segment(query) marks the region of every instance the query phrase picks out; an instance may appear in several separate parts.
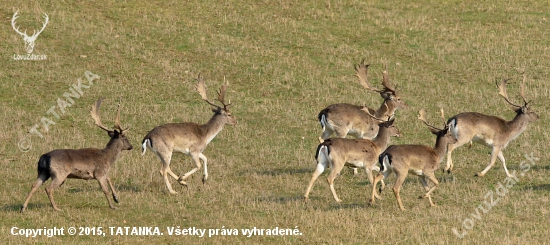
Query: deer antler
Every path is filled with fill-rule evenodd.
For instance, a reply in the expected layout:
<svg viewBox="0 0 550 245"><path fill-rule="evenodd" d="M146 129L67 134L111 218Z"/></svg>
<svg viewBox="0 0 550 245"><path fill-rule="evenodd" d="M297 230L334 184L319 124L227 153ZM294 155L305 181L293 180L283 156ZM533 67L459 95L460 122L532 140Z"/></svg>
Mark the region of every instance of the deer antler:
<svg viewBox="0 0 550 245"><path fill-rule="evenodd" d="M385 67L385 70L383 72L383 80L382 84L385 89L384 88L384 92L390 92L394 94L395 94L395 90L391 85L390 80L389 82L389 77L386 65Z"/></svg>
<svg viewBox="0 0 550 245"><path fill-rule="evenodd" d="M91 115L94 121L95 125L96 125L100 128L106 131L113 131L111 130L110 130L101 123L99 111L102 101L105 98L99 98L92 106ZM118 116L117 117L118 119ZM116 126L116 123L115 124Z"/></svg>
<svg viewBox="0 0 550 245"><path fill-rule="evenodd" d="M447 127L447 119L445 117L443 108L440 108L441 118L442 118L444 127Z"/></svg>
<svg viewBox="0 0 550 245"><path fill-rule="evenodd" d="M368 108L364 107L365 108L360 109L365 112L372 118L380 122L388 122L394 118L394 116L393 115L389 116L388 116L387 120L386 120L379 118L372 114L371 113Z"/></svg>
<svg viewBox="0 0 550 245"><path fill-rule="evenodd" d="M426 111L423 109L419 111L419 115L418 119L422 121L425 125L433 129L441 131L443 129L440 129L434 126L427 123L426 116Z"/></svg>
<svg viewBox="0 0 550 245"><path fill-rule="evenodd" d="M354 68L356 71L356 75L359 79L360 84L366 89L380 93L381 93L385 92L383 90L379 90L371 86L369 82L368 81L367 75L368 73L368 69L369 65L367 63L365 66L364 62L365 60L363 59L359 65L355 65Z"/></svg>
<svg viewBox="0 0 550 245"><path fill-rule="evenodd" d="M120 113L122 97L119 97L119 102L117 111L117 115L116 116L114 125L120 132L121 133L130 129L130 127L123 129L120 122Z"/></svg>
<svg viewBox="0 0 550 245"><path fill-rule="evenodd" d="M524 100L524 105L527 105L529 102L528 103L525 97L525 83L527 78L525 72L523 75L523 80L521 85L520 86L520 97L521 95L523 102Z"/></svg>
<svg viewBox="0 0 550 245"><path fill-rule="evenodd" d="M513 106L518 107L518 108L523 106L519 105L518 105L511 102L508 98L506 90L506 86L509 80L512 80L510 79L503 79L499 85L497 81L496 84L496 85L499 90L499 95L500 95L504 98L506 102ZM523 86L522 84L521 95L525 102L525 100L523 96L524 90Z"/></svg>
<svg viewBox="0 0 550 245"><path fill-rule="evenodd" d="M221 102L225 109L231 105L231 104L230 100L229 103L226 104L225 101L225 94L228 84L224 75L224 85L223 83L221 87L220 85L220 88L218 92L218 101Z"/></svg>
<svg viewBox="0 0 550 245"><path fill-rule="evenodd" d="M204 101L211 105L215 107L219 108L221 107L217 105L212 102L207 98L206 91L206 86L203 78L201 74L199 74L197 79L198 83L196 86L196 88L198 92L201 96ZM219 98L223 99L225 91L225 88L222 95L222 92L220 88Z"/></svg>

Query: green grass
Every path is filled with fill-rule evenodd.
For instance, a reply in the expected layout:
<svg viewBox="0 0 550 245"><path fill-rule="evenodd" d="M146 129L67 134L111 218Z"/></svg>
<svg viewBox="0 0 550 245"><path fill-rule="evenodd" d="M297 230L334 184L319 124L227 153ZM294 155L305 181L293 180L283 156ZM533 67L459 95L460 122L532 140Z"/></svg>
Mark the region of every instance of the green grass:
<svg viewBox="0 0 550 245"><path fill-rule="evenodd" d="M362 244L366 243L409 244L477 244L481 241L492 244L544 244L548 236L549 165L547 152L549 95L547 84L550 62L549 35L550 7L548 2L488 1L282 1L253 2L229 1L69 1L61 2L33 1L0 3L0 34L3 38L0 63L0 141L0 160L1 244L45 243L118 244L235 243ZM527 73L527 96L541 118L510 144L504 152L510 170L520 171L519 164L530 152L541 159L511 190L460 239L453 234L452 227L463 231L462 223L485 199L486 194L506 177L499 161L483 179L472 176L488 165L490 149L480 145L458 148L453 155L455 164L454 182L438 170L437 177L443 181L432 197L438 206L430 208L427 201L416 198L424 192L417 177L409 176L402 188L401 196L407 211L401 212L389 187L382 194L382 200L374 205L366 204L370 186L364 172L354 177L346 168L334 183L343 203L334 203L323 174L314 187L307 205L301 198L315 168L313 157L321 130L316 119L318 112L329 104L343 102L378 107L381 103L380 97L361 88L354 74L353 65L364 59L371 65L370 82L378 86L384 64L409 107L397 113L396 125L405 135L392 143L434 144L434 138L417 118L418 109L427 108L429 121L437 123L438 108L443 107L448 117L466 111L475 111L511 119L514 114L498 94L494 81L512 77L508 90L511 99L517 102L522 71ZM197 73L205 75L210 97L225 78L230 82L227 97L234 105L232 111L239 121L237 127L228 126L213 140L204 153L209 159L209 182L203 186L199 172L190 178L188 190L172 181L178 195L170 195L159 173L160 161L150 152L140 156L140 140L155 126L170 122L206 122L213 114L194 89ZM18 212L36 177L36 164L41 154L60 148L104 147L109 137L94 125L89 113L90 107L99 96L106 97L102 110L103 124L112 126L119 95L123 98L122 123L132 127L128 135L135 149L122 154L109 173L121 198L118 210L110 210L96 181L69 180L55 192L56 203L64 211L54 212L42 187L32 198L26 214ZM54 227L93 227L156 226L166 233L166 227L229 228L299 228L302 236L219 236L202 238L182 236L75 236L28 238L9 235L12 227L37 228ZM46 132L38 127L45 137L31 136L32 149L22 153L16 145L42 117L53 117L46 113L80 77L84 79L85 70L101 76ZM19 10L18 24L29 33L40 27L44 11L50 18L50 22L38 39L33 54L47 54L46 61L13 61L13 54L25 54L23 39L11 29L10 19ZM171 166L175 173L182 174L193 168L190 157L174 154ZM391 187L395 178L386 181Z"/></svg>

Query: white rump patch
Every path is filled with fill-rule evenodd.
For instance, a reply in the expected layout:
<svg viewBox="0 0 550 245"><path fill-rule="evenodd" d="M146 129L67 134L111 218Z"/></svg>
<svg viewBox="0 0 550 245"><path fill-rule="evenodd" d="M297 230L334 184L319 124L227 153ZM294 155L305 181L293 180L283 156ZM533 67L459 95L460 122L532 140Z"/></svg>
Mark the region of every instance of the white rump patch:
<svg viewBox="0 0 550 245"><path fill-rule="evenodd" d="M449 129L454 137L457 139L458 139L458 128L456 126L456 119L453 119L449 124L450 129Z"/></svg>

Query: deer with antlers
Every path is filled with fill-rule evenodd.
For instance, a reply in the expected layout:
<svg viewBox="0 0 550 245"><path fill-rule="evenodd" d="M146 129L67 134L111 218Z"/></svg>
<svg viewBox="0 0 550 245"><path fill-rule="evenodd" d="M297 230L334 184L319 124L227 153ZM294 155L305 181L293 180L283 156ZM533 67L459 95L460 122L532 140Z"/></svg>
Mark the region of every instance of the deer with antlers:
<svg viewBox="0 0 550 245"><path fill-rule="evenodd" d="M348 135L364 139L373 139L377 134L379 130L378 125L378 121L372 118L369 114L373 115L377 118L387 118L394 115L397 109L405 108L407 105L398 95L396 89L391 85L387 69L384 70L383 75L382 89L378 89L374 87L369 83L367 74L369 65L362 62L354 67L361 86L367 90L377 92L384 100L382 104L377 110L366 107L344 103L330 105L322 110L318 115L318 119L323 130L320 141L327 139L335 132L337 138L344 138ZM357 169L354 169L354 174L357 174Z"/></svg>
<svg viewBox="0 0 550 245"><path fill-rule="evenodd" d="M388 177L390 173L395 173L397 178L393 187L393 191L401 210L405 210L400 197L400 189L406 177L410 173L419 176L427 193L419 198L428 198L431 206L435 206L431 198L431 193L435 190L439 183L435 176L435 172L438 168L443 159L449 144L457 143L457 140L451 132L453 129L453 125L448 126L447 124L441 129L427 123L425 110L421 110L419 118L430 130L432 134L437 135L435 147L433 148L423 145L394 145L390 146L379 156L380 170L374 181L372 192L371 203L375 203L376 191L376 186L378 182ZM427 180L431 181L435 185L430 188ZM443 109L441 109L441 117L445 120L443 113ZM380 193L383 188L380 188Z"/></svg>
<svg viewBox="0 0 550 245"><path fill-rule="evenodd" d="M510 142L519 136L527 127L530 123L539 119L539 116L530 108L525 96L525 86L526 76L524 73L524 78L521 86L520 95L523 101L523 105L512 103L509 99L506 90L506 86L509 80L508 78L496 84L500 94L508 104L512 106L516 115L510 122L504 119L499 117L473 112L469 112L461 113L450 118L447 123L453 126L452 134L459 140L456 143L449 145L447 156L447 164L444 170L450 173L453 167L453 163L451 157L453 150L465 144L474 142L482 144L492 148L492 151L489 165L482 171L475 176L484 176L494 164L498 156L508 177L513 177L509 172L506 166L505 159L502 152Z"/></svg>
<svg viewBox="0 0 550 245"><path fill-rule="evenodd" d="M203 77L199 74L197 79L198 83L196 88L203 100L213 107L214 116L205 124L201 125L192 122L164 124L156 127L145 136L142 142L142 155L144 155L148 147L160 158L162 165L160 172L164 179L170 193L174 194L178 193L173 190L168 178L168 174L178 181L182 185L187 186L186 179L201 168L201 159L204 165L204 173L202 181L204 185L208 177L207 166L207 159L203 152L207 146L223 128L225 124L236 125L237 121L229 110L230 103L225 103L225 95L228 84L223 84L218 93L218 100L221 104L221 107L210 101L207 97L205 83ZM171 158L174 151L190 155L196 167L179 178L170 168Z"/></svg>
<svg viewBox="0 0 550 245"><path fill-rule="evenodd" d="M373 116L377 120L379 131L377 135L373 140L362 139L331 138L321 143L317 148L316 154L315 158L317 162L317 167L310 181L304 196L307 202L309 194L317 178L323 173L325 169L330 167L331 171L328 177L328 183L334 198L337 202L341 202L336 193L334 187L334 181L341 171L344 166L348 166L358 168L363 168L366 170L370 183L373 183L372 171L378 159L379 154L384 150L389 143L391 136L400 136L400 132L393 124L393 118L384 121Z"/></svg>
<svg viewBox="0 0 550 245"><path fill-rule="evenodd" d="M32 53L35 45L35 42L38 36L45 28L48 23L49 19L48 15L44 13L44 18L45 20L41 29L37 32L34 30L32 35L30 36L27 35L26 31L24 32L19 31L19 27L16 27L16 19L19 18L18 13L18 11L16 11L13 16L11 21L12 27L19 35L23 36L23 40L25 41L25 48L28 54Z"/></svg>
<svg viewBox="0 0 550 245"><path fill-rule="evenodd" d="M53 181L45 189L54 210L60 211L53 199L53 190L63 184L67 178L72 178L88 180L93 179L97 180L105 195L111 208L116 209L109 197L109 187L111 191L114 201L119 204L119 199L114 187L108 175L111 165L116 161L122 150L131 150L132 146L124 134L129 128L123 129L120 124L120 102L119 104L115 121L115 129L109 129L102 124L100 118L99 111L103 98L99 98L92 107L91 114L96 126L108 132L110 140L104 149L89 148L81 149L61 149L52 151L42 155L38 162L38 180L33 184L29 194L21 208L21 212L25 211L32 196L41 185L51 177Z"/></svg>

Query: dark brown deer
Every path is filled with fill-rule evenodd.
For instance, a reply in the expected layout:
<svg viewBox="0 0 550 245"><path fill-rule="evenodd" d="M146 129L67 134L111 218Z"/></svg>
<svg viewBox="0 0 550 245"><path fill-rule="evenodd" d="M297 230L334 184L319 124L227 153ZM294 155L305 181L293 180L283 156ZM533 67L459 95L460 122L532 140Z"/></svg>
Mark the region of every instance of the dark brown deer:
<svg viewBox="0 0 550 245"><path fill-rule="evenodd" d="M92 107L91 114L96 126L108 132L110 140L104 149L91 148L77 149L60 149L52 151L42 155L38 162L38 178L33 185L29 194L21 208L21 212L25 211L30 200L35 191L46 181L52 177L52 182L45 189L54 210L60 211L53 199L53 193L54 189L62 185L67 178L84 179L86 180L93 179L97 180L105 195L111 208L116 209L109 197L109 192L108 187L112 191L112 195L115 202L119 203L119 199L114 187L108 175L111 165L116 161L122 150L131 150L132 146L128 140L124 133L128 128L122 129L120 122L120 102L119 104L115 121L115 129L111 130L104 126L100 120L99 110L103 98L99 98Z"/></svg>
<svg viewBox="0 0 550 245"><path fill-rule="evenodd" d="M186 179L201 168L200 159L204 164L203 185L208 178L207 165L207 158L202 153L210 142L223 128L225 124L236 125L237 121L232 115L229 110L230 103L225 103L226 84L222 85L218 94L218 100L223 106L216 105L207 98L206 91L206 87L202 77L199 73L197 89L203 100L215 108L211 110L215 113L210 120L205 124L201 125L192 122L164 124L156 127L147 134L142 141L142 155L144 155L148 147L160 158L162 165L160 172L164 179L170 193L176 194L171 185L168 179L168 174L179 181L181 185L187 186ZM174 151L190 155L196 167L179 178L170 168L171 158Z"/></svg>

